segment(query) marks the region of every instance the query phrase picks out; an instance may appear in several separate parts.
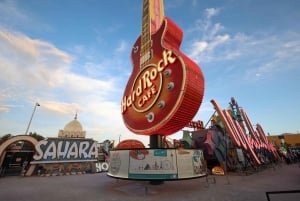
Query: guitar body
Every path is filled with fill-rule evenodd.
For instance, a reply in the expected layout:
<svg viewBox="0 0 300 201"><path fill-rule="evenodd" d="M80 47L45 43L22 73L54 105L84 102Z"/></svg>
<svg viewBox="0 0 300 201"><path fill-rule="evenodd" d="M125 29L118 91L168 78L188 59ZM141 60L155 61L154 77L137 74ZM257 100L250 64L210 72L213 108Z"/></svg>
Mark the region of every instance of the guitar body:
<svg viewBox="0 0 300 201"><path fill-rule="evenodd" d="M159 29L151 35L151 47L148 53L141 52L141 46L142 42L141 36L136 40L131 53L131 57L133 68L132 74L126 86L121 104L122 115L124 123L129 130L136 134L147 135L161 135L165 136L175 133L187 125L193 118L197 112L201 104L204 93L204 77L199 67L190 59L179 50L180 45L183 37L183 32L173 21L165 16Z"/></svg>

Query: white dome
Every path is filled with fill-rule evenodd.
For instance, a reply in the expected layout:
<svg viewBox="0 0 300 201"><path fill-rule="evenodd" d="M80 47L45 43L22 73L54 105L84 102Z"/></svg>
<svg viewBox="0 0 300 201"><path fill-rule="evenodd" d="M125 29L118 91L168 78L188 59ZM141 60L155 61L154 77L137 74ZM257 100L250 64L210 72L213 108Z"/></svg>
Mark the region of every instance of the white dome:
<svg viewBox="0 0 300 201"><path fill-rule="evenodd" d="M82 127L81 123L76 119L73 120L69 122L69 123L65 125L64 130L65 131L81 131L83 130Z"/></svg>
<svg viewBox="0 0 300 201"><path fill-rule="evenodd" d="M66 124L63 130L59 130L58 137L67 138L85 138L86 132L85 130L84 132L81 124L77 119L77 113L75 117L74 120L73 120Z"/></svg>

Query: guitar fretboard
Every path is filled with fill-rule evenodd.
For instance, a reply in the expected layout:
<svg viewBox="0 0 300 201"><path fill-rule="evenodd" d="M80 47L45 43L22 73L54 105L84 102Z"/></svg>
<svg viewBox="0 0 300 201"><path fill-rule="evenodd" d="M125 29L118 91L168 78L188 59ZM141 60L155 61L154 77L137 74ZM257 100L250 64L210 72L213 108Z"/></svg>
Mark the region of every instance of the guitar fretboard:
<svg viewBox="0 0 300 201"><path fill-rule="evenodd" d="M144 0L143 3L142 23L142 25L141 41L140 58L140 66L142 69L145 63L145 62L151 59L151 39L150 20L150 7L149 0Z"/></svg>

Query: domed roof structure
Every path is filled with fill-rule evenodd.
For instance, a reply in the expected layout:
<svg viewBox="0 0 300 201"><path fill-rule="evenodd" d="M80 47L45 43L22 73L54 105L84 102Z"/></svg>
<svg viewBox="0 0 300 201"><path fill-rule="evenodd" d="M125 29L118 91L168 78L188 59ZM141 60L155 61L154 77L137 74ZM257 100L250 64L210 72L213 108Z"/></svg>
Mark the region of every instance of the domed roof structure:
<svg viewBox="0 0 300 201"><path fill-rule="evenodd" d="M71 121L65 125L64 130L65 131L82 131L82 126L80 122L78 121L76 117L75 116L74 120Z"/></svg>
<svg viewBox="0 0 300 201"><path fill-rule="evenodd" d="M58 137L71 138L85 138L86 133L85 130L84 132L81 124L77 119L77 112L73 120L66 124L63 130L59 130L59 132Z"/></svg>

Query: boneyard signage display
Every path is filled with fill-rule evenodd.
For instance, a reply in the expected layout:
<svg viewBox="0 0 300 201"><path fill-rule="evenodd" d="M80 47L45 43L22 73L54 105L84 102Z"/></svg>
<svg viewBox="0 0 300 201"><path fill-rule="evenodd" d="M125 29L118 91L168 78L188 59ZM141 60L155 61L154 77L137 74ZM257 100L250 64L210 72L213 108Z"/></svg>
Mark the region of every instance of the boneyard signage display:
<svg viewBox="0 0 300 201"><path fill-rule="evenodd" d="M180 130L190 122L199 110L204 94L204 76L199 66L184 54L179 49L183 36L183 32L171 19L164 16L163 1L144 0L142 12L142 32L134 44L132 49L131 56L133 67L132 73L127 83L121 103L121 112L125 125L131 132L141 135L158 135L165 136L173 134Z"/></svg>
<svg viewBox="0 0 300 201"><path fill-rule="evenodd" d="M109 176L127 179L148 180L171 180L193 178L201 177L206 175L206 168L204 164L204 159L203 155L202 150L196 149L137 149L133 150L121 150L111 151L109 171L108 174Z"/></svg>
<svg viewBox="0 0 300 201"><path fill-rule="evenodd" d="M52 163L73 162L80 162L97 161L98 151L98 147L97 142L91 139L68 139L52 138L48 138L50 139L40 141L35 145L36 153L33 157L34 161L30 162L33 164L42 163Z"/></svg>

